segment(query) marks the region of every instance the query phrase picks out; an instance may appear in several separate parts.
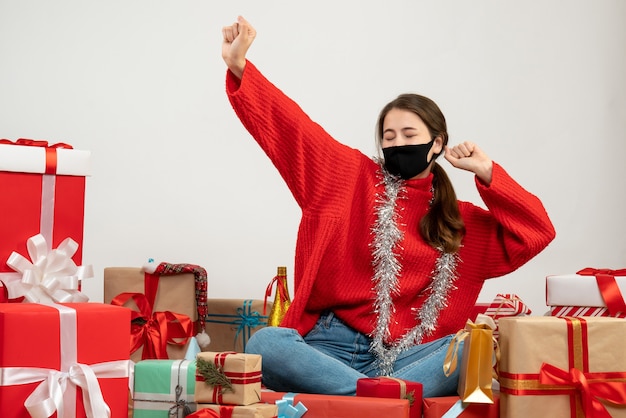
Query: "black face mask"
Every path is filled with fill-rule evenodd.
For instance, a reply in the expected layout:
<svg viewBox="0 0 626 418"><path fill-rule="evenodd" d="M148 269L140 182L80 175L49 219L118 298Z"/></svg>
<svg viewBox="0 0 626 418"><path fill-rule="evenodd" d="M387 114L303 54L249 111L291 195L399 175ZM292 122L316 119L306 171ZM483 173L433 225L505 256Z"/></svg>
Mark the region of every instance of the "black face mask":
<svg viewBox="0 0 626 418"><path fill-rule="evenodd" d="M428 154L434 143L434 139L428 143L422 144L387 147L382 149L385 162L385 167L390 174L401 177L403 179L407 180L412 178L423 172L428 166L431 161L427 161ZM435 158L437 155L433 155Z"/></svg>

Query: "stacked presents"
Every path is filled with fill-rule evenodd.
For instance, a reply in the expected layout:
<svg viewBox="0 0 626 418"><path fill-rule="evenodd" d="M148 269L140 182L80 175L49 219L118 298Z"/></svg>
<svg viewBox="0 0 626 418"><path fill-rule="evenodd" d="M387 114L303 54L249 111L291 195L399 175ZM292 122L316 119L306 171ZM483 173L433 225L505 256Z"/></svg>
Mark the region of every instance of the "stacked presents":
<svg viewBox="0 0 626 418"><path fill-rule="evenodd" d="M0 340L0 416L4 418L53 416L62 417L108 416L122 418L127 414L127 397L132 366L129 356L129 337L131 313L130 309L99 303L89 303L87 297L80 292L80 280L92 277L91 266L81 266L82 256L85 178L90 172L90 152L74 150L67 144L49 144L44 141L20 140L16 141L0 140L0 179L2 214L0 221L0 301Z"/></svg>

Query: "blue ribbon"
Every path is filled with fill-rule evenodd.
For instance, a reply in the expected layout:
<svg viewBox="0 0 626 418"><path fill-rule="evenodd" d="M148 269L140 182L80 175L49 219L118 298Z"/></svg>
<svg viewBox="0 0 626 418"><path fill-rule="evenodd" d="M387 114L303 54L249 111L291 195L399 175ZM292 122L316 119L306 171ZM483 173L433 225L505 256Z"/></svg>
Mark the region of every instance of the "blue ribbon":
<svg viewBox="0 0 626 418"><path fill-rule="evenodd" d="M292 393L286 393L281 400L277 400L275 403L278 407L278 411L277 418L299 418L303 416L308 410L301 401L295 406L293 405L295 397L298 394Z"/></svg>
<svg viewBox="0 0 626 418"><path fill-rule="evenodd" d="M235 346L240 335L242 336L242 351L245 352L246 344L251 335L251 330L258 327L267 325L267 316L262 315L256 311L252 311L252 306L253 300L244 300L242 307L237 307L237 315L223 314L207 314L206 321L208 323L228 324L237 326L234 341ZM208 317L219 318L224 318L233 319L231 321L210 319Z"/></svg>
<svg viewBox="0 0 626 418"><path fill-rule="evenodd" d="M455 418L459 416L465 409L465 408L469 405L464 403L460 400L459 400L441 417L444 418Z"/></svg>

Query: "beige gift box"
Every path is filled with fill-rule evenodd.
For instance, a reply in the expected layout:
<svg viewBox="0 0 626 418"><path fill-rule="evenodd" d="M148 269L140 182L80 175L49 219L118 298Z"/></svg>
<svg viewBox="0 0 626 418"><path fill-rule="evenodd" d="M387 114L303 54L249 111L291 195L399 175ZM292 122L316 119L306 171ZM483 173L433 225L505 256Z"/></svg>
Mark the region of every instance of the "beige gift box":
<svg viewBox="0 0 626 418"><path fill-rule="evenodd" d="M153 312L171 311L175 313L187 315L194 323L198 318L195 294L195 276L191 273L175 275L164 275L160 276ZM104 303L111 303L111 300L121 293L128 292L145 294L144 284L145 274L141 268L129 267L106 267L104 271ZM184 359L187 346L168 344L166 349L170 359ZM142 348L131 354L131 360L136 362L141 360ZM131 309L138 310L131 298L125 305Z"/></svg>
<svg viewBox="0 0 626 418"><path fill-rule="evenodd" d="M509 418L545 417L558 418L585 417L585 405L607 410L611 417L626 417L626 405L621 407L610 404L596 396L597 390L612 385L621 385L622 391L626 388L626 350L623 345L626 332L626 319L603 317L576 318L538 317L506 317L499 320L501 354L499 371L501 416ZM587 410L587 416L602 416Z"/></svg>
<svg viewBox="0 0 626 418"><path fill-rule="evenodd" d="M245 406L233 406L210 404L199 404L197 410L205 409L210 409L220 414L220 416L227 416L233 418L272 418L277 416L278 410L277 406L275 405L263 403L258 403Z"/></svg>
<svg viewBox="0 0 626 418"><path fill-rule="evenodd" d="M200 352L196 358L196 378L195 399L196 403L204 403L234 405L248 405L260 402L261 398L261 367L262 361L260 355L229 352ZM207 383L202 373L202 360L213 366L216 371L212 375L219 374L223 381L228 381L230 388L225 385L214 385Z"/></svg>
<svg viewBox="0 0 626 418"><path fill-rule="evenodd" d="M205 330L212 340L205 350L216 352L228 351L244 352L248 339L257 331L267 325L267 316L263 315L264 301L256 299L216 299L207 300L208 313L206 317ZM265 311L270 312L273 304L268 300Z"/></svg>

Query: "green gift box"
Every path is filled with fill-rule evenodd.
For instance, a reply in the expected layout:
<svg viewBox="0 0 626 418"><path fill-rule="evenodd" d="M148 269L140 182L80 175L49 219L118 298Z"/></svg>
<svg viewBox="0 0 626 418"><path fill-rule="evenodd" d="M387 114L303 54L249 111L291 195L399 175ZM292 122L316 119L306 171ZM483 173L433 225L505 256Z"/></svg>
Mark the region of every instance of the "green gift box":
<svg viewBox="0 0 626 418"><path fill-rule="evenodd" d="M194 360L145 360L135 363L135 369L133 399L133 418L155 418L184 417L188 413L196 411L196 405L194 400L196 365Z"/></svg>

